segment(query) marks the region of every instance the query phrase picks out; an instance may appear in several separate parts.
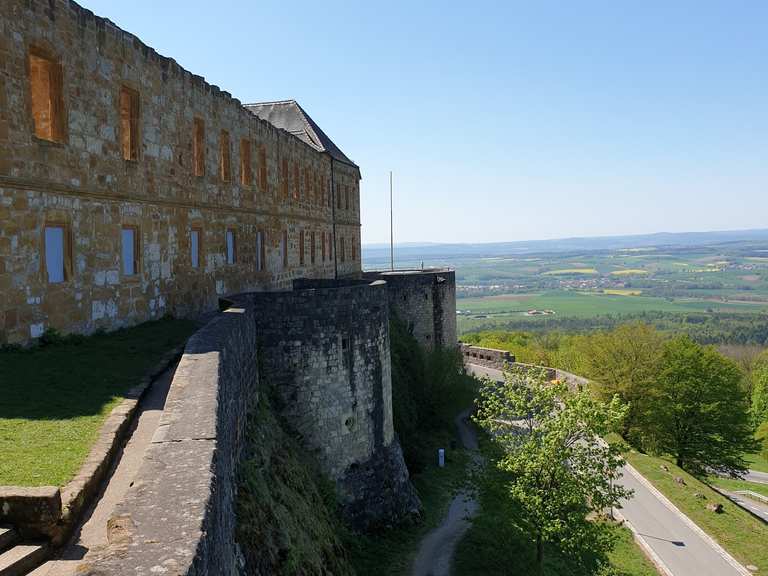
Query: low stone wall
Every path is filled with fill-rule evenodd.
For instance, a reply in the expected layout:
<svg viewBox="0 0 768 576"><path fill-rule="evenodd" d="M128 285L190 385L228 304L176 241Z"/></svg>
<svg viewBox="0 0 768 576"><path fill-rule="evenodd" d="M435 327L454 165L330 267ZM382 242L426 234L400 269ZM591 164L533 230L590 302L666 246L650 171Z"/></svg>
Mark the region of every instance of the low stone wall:
<svg viewBox="0 0 768 576"><path fill-rule="evenodd" d="M557 380L564 383L572 390L583 388L589 384L589 379L571 373L560 369L516 362L514 355L507 351L481 347L460 343L460 348L465 364L473 364L501 370L506 366L524 370L544 370L549 381Z"/></svg>
<svg viewBox="0 0 768 576"><path fill-rule="evenodd" d="M232 575L242 573L244 563L235 541L235 494L237 465L241 454L247 413L258 400L258 378L256 348L256 332L253 311L246 306L227 310L215 318L189 340L173 380L163 416L133 486L123 501L117 505L108 525L109 547L96 553L96 558L81 568L82 574L128 576L160 573L194 575Z"/></svg>
<svg viewBox="0 0 768 576"><path fill-rule="evenodd" d="M460 343L460 350L465 362L501 369L506 362L510 364L515 362L515 357L510 352L502 350L481 347L469 345L464 343Z"/></svg>

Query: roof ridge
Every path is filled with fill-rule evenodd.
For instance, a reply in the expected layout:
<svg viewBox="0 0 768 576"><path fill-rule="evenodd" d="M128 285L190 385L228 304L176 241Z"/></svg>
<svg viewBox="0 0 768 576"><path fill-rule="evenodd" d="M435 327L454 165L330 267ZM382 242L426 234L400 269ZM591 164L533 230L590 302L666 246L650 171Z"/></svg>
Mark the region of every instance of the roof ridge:
<svg viewBox="0 0 768 576"><path fill-rule="evenodd" d="M297 106L298 104L297 100L293 99L285 99L283 100L266 101L258 102L246 103L242 106L257 106L262 105L283 104L295 103Z"/></svg>

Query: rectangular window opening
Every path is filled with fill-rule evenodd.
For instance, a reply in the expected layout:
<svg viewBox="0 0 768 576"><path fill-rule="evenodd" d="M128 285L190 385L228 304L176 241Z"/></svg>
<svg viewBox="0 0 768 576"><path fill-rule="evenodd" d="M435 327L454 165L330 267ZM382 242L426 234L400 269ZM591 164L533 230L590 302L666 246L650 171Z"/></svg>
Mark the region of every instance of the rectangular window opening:
<svg viewBox="0 0 768 576"><path fill-rule="evenodd" d="M246 186L251 186L252 181L251 160L251 145L250 141L246 139L242 139L240 143L240 175L241 185Z"/></svg>
<svg viewBox="0 0 768 576"><path fill-rule="evenodd" d="M200 118L194 118L193 156L194 170L194 175L200 177L205 175L205 130L204 121Z"/></svg>
<svg viewBox="0 0 768 576"><path fill-rule="evenodd" d="M281 243L281 257L282 261L283 269L288 269L288 233L285 229L282 234Z"/></svg>
<svg viewBox="0 0 768 576"><path fill-rule="evenodd" d="M138 274L139 266L139 245L138 228L130 226L124 226L121 231L122 250L121 250L123 275L128 276L132 276Z"/></svg>
<svg viewBox="0 0 768 576"><path fill-rule="evenodd" d="M120 130L122 153L124 160L137 161L139 154L139 138L138 134L139 128L139 93L127 87L123 86L120 91Z"/></svg>
<svg viewBox="0 0 768 576"><path fill-rule="evenodd" d="M261 231L257 231L256 240L256 271L264 271L265 255L265 247L264 232L260 230Z"/></svg>
<svg viewBox="0 0 768 576"><path fill-rule="evenodd" d="M192 228L190 236L190 246L191 266L196 269L200 267L201 255L201 228Z"/></svg>
<svg viewBox="0 0 768 576"><path fill-rule="evenodd" d="M266 192L267 188L267 163L266 148L262 143L259 148L259 186L262 192Z"/></svg>
<svg viewBox="0 0 768 576"><path fill-rule="evenodd" d="M316 238L315 231L312 231L310 235L310 261L313 266L316 260Z"/></svg>
<svg viewBox="0 0 768 576"><path fill-rule="evenodd" d="M30 51L28 58L31 102L31 107L35 136L41 139L54 142L62 142L64 137L62 70L60 64L54 60L36 51Z"/></svg>
<svg viewBox="0 0 768 576"><path fill-rule="evenodd" d="M45 264L48 283L60 283L66 281L67 271L67 258L68 254L67 245L67 234L64 225L46 225L44 233L44 244Z"/></svg>
<svg viewBox="0 0 768 576"><path fill-rule="evenodd" d="M220 180L226 183L230 182L231 165L230 164L230 142L229 133L225 130L221 130L220 135Z"/></svg>
<svg viewBox="0 0 768 576"><path fill-rule="evenodd" d="M236 260L236 241L235 234L234 230L226 230L226 260L227 264L231 265L235 264Z"/></svg>
<svg viewBox="0 0 768 576"><path fill-rule="evenodd" d="M304 231L300 231L299 240L299 260L300 266L304 266L305 262L305 235Z"/></svg>

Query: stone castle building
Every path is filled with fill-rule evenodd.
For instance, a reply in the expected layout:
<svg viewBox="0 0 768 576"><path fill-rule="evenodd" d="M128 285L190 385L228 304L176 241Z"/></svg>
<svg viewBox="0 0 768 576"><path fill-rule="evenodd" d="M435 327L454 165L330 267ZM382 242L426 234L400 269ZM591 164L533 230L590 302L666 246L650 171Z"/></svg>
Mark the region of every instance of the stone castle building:
<svg viewBox="0 0 768 576"><path fill-rule="evenodd" d="M216 308L218 297L245 291L289 288L294 278L336 278L360 274L360 171L294 100L246 105L148 47L136 37L69 0L3 0L0 18L0 342L22 342L40 336L47 329L84 333L136 323L168 314L187 315Z"/></svg>
<svg viewBox="0 0 768 576"><path fill-rule="evenodd" d="M389 319L397 316L423 346L456 347L455 276L449 269L361 273L359 170L295 101L244 104L143 44L139 39L69 0L0 0L0 343L28 342L51 328L65 333L112 329L171 314L186 317L225 307L190 339L175 372L160 425L125 498L116 505L109 527L123 532L87 574L150 574L172 561L180 574L248 574L236 536L237 470L249 448L247 422L268 391L276 396L276 408L336 488L337 499L348 524L363 531L418 515L419 505L393 426ZM33 536L52 539L77 518L65 506L31 528L0 506L0 519Z"/></svg>

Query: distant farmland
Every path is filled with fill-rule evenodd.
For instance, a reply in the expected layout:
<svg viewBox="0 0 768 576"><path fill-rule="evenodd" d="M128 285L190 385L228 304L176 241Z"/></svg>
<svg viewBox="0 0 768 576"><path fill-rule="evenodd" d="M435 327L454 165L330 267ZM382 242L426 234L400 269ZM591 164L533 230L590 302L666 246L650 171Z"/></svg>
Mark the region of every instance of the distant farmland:
<svg viewBox="0 0 768 576"><path fill-rule="evenodd" d="M768 311L768 302L730 302L696 299L676 299L671 301L665 298L637 295L605 294L589 292L552 291L547 293L501 295L473 298L459 298L457 302L459 331L463 332L498 322L502 324L511 318L526 319L530 322L540 322L542 317L525 315L528 310L553 310L556 316L585 318L609 314L620 315L650 311L669 312L751 312Z"/></svg>

